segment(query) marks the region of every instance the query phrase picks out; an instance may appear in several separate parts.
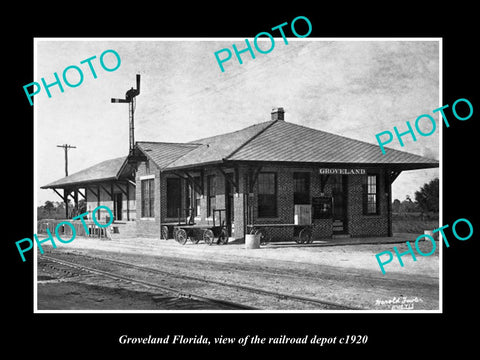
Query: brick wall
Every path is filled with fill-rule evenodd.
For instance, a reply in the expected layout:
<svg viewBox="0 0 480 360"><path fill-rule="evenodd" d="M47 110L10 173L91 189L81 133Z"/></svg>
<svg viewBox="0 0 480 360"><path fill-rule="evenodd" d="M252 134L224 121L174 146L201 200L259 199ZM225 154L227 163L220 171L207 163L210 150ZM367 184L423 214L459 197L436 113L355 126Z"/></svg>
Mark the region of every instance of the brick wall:
<svg viewBox="0 0 480 360"><path fill-rule="evenodd" d="M378 173L378 193L379 211L378 215L363 215L363 175L351 175L347 176L348 192L346 201L347 205L347 221L348 233L352 236L388 236L388 202L385 192L385 181L382 169L367 169L368 173ZM293 172L310 172L310 197L326 196L331 197L334 185L331 179L325 184L322 195L321 190L321 178L317 168L301 168L281 166L275 167L263 167L261 172L277 172L277 200L277 218L258 218L257 201L258 184L255 184L254 190L255 196L250 201L253 206L254 223L264 223L262 224L279 223L294 224L294 206L293 199L294 187ZM314 239L331 238L333 233L332 219L312 219L312 235ZM293 241L294 228L281 227L267 229L273 241Z"/></svg>
<svg viewBox="0 0 480 360"><path fill-rule="evenodd" d="M249 204L252 208L253 218L254 224L267 224L284 223L293 224L294 211L293 204L293 176L290 169L282 167L262 167L262 172L273 172L277 174L277 217L264 217L260 218L258 212L258 181L255 182L253 190L254 196L249 198ZM293 228L289 227L273 227L267 229L269 237L271 237L273 241L283 241L292 239L293 235Z"/></svg>
<svg viewBox="0 0 480 360"><path fill-rule="evenodd" d="M258 191L258 184L256 183L254 187L254 196L252 200L254 221L257 224L272 224L277 223L290 224L294 224L294 183L293 174L296 172L306 172L310 173L310 197L320 196L320 177L317 170L311 168L307 168L280 166L274 167L263 167L261 172L273 172L277 173L277 217L271 218L258 218L258 199L257 195ZM312 219L312 236L315 238L330 238L332 234L332 219ZM294 234L294 227L273 227L267 229L269 235L273 241L292 241ZM325 186L325 196L331 196L331 186Z"/></svg>
<svg viewBox="0 0 480 360"><path fill-rule="evenodd" d="M138 169L136 175L136 189L135 193L137 201L136 202L136 212L137 236L142 237L151 237L160 238L160 213L161 205L159 200L160 198L160 172L154 163L150 161L148 169L145 162L139 163ZM147 176L149 175L153 175L155 180L154 181L155 197L154 210L155 216L151 218L142 218L142 214L141 209L142 205L141 198L141 180L143 176Z"/></svg>
<svg viewBox="0 0 480 360"><path fill-rule="evenodd" d="M313 167L264 166L261 172L275 172L277 176L277 216L269 218L258 218L258 182L254 187L254 196L249 198L248 179L248 168L240 166L239 171L239 190L233 195L234 227L234 232L233 236L237 239L243 239L245 235L244 231L247 223L247 210L249 205L252 213L254 223L272 224L277 223L294 224L294 172L310 172L310 197L327 196L332 196L333 185L332 181L327 181L321 194L321 178L317 168ZM167 218L166 197L166 180L169 176L179 178L175 174L161 173L152 162L148 172L144 162L138 166L136 194L137 230L138 236L154 236L160 238L160 228L162 222L176 222L179 217ZM363 175L348 175L347 218L348 233L352 236L388 236L387 199L382 169L369 169L368 173L378 173L378 189L379 215L363 215ZM211 168L204 171L204 194L200 200L200 215L194 220L198 224L213 224L212 217L207 217L207 176L216 175L216 209L225 208L225 180L223 174L217 169ZM151 219L141 219L141 191L140 178L146 175L155 175L155 217ZM319 239L332 237L332 218L328 219L313 219L313 238ZM269 233L275 241L293 241L294 227L280 227L278 228L269 228ZM183 208L188 207L185 202L186 180L182 179L181 183ZM192 171L191 176L198 175Z"/></svg>
<svg viewBox="0 0 480 360"><path fill-rule="evenodd" d="M385 178L382 170L376 169L369 169L368 174L379 174L378 178L379 184L377 184L378 188L379 213L376 215L363 215L363 201L362 197L363 193L362 182L362 176L349 176L348 212L349 234L353 237L376 236L388 236L388 199L385 193Z"/></svg>

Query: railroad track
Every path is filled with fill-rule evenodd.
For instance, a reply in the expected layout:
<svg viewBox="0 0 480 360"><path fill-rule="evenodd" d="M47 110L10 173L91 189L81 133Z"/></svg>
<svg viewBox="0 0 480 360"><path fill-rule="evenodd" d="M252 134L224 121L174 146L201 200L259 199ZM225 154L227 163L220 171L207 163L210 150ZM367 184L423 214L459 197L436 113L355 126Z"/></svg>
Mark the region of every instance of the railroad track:
<svg viewBox="0 0 480 360"><path fill-rule="evenodd" d="M125 276L117 274L113 272L98 269L66 260L60 259L46 255L41 257L43 258L57 264L71 268L81 272L87 272L95 275L99 275L110 279L126 281L127 282L138 285L142 285L157 289L174 295L179 298L185 298L202 302L202 303L229 310L256 310L256 308L233 302L219 299L214 299L209 297L193 294L152 282ZM112 262L110 260L101 258L95 258L99 260ZM74 273L66 271L72 276ZM133 268L134 264L130 264Z"/></svg>
<svg viewBox="0 0 480 360"><path fill-rule="evenodd" d="M319 299L291 294L287 294L265 289L256 288L251 286L231 283L211 279L176 273L164 270L133 264L128 262L86 255L77 255L91 262L100 262L105 266L109 267L107 263L111 264L123 271L130 269L136 270L144 275L147 273L154 275L160 275L164 278L186 281L188 286L199 283L226 289L234 293L236 297L240 297L240 293L245 294L270 298L271 302L280 301L288 301L292 303L306 303L310 306L317 306L323 310L361 310L357 308ZM105 276L110 278L148 286L168 292L173 293L177 296L205 302L234 310L261 310L260 308L198 294L198 290L196 293L188 292L170 286L166 286L149 280L142 280L137 277L121 275L117 272L106 270L102 270L97 267L89 266L47 255L42 255L42 257L51 261L78 269Z"/></svg>

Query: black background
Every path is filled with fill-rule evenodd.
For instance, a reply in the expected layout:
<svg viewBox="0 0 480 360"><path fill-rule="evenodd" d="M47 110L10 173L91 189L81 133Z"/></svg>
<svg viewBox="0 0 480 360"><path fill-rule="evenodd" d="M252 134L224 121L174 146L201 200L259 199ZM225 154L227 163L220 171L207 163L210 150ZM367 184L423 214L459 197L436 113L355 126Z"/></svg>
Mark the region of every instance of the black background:
<svg viewBox="0 0 480 360"><path fill-rule="evenodd" d="M480 111L478 99L477 40L473 29L478 30L478 19L473 19L477 10L472 6L456 2L425 9L405 3L389 4L382 8L342 3L336 8L317 5L294 9L293 4L266 6L264 10L241 3L224 3L218 6L202 4L199 9L183 2L181 11L161 3L121 3L101 6L93 3L27 6L23 9L10 8L2 25L4 45L2 64L7 83L3 90L3 129L4 147L2 181L4 198L2 212L4 235L2 243L3 303L4 353L9 348L17 355L61 357L120 353L126 357L153 351L155 358L177 356L186 351L195 356L223 351L241 356L245 353L263 351L269 356L276 354L310 354L325 356L347 352L385 357L397 354L404 357L439 354L448 349L465 354L475 343L476 323L472 321L476 312L477 258L479 227L478 214L472 205L478 202L478 184L476 132ZM14 242L34 234L33 217L33 111L25 97L22 86L33 81L33 37L252 37L284 22L290 22L299 15L308 17L314 27L310 37L443 37L443 104L451 104L459 98L467 98L473 104L474 114L468 121L457 121L447 108L451 126L443 131L443 224L451 224L459 218L467 218L474 224L474 236L467 241L452 240L448 249L444 247L443 286L444 314L33 314L33 264L31 255L22 264ZM323 336L368 335L367 345L335 346L302 345L298 346L275 345L239 346L118 345L118 337L124 333L132 337L164 336L173 334L236 337L257 334L264 337L286 335L290 337Z"/></svg>

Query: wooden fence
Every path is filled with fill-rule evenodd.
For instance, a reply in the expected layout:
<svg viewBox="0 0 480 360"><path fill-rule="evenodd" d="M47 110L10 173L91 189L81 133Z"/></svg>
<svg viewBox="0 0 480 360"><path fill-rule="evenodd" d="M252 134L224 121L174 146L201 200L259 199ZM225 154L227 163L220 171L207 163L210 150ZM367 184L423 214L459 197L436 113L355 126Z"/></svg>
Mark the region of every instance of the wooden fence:
<svg viewBox="0 0 480 360"><path fill-rule="evenodd" d="M45 234L47 233L46 229L49 229L50 233L55 237L55 231L58 225L63 222L67 222L72 225L75 230L76 236L106 238L111 239L111 233L110 226L104 228L100 227L93 221L89 220L85 220L86 227L88 228L88 234L81 220L76 220L44 219L37 222L37 234ZM72 237L72 227L67 224L61 224L58 228L58 235L66 235L62 239L68 240L67 236Z"/></svg>

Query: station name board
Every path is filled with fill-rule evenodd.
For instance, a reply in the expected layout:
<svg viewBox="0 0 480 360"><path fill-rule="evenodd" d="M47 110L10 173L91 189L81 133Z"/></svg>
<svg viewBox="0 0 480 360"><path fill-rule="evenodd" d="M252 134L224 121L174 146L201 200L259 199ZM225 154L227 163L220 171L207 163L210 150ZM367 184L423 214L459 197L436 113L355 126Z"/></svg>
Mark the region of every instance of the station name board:
<svg viewBox="0 0 480 360"><path fill-rule="evenodd" d="M336 174L349 175L365 175L366 173L366 169L358 168L348 168L350 169L344 168L320 168L319 171L320 174L325 174L332 175Z"/></svg>

